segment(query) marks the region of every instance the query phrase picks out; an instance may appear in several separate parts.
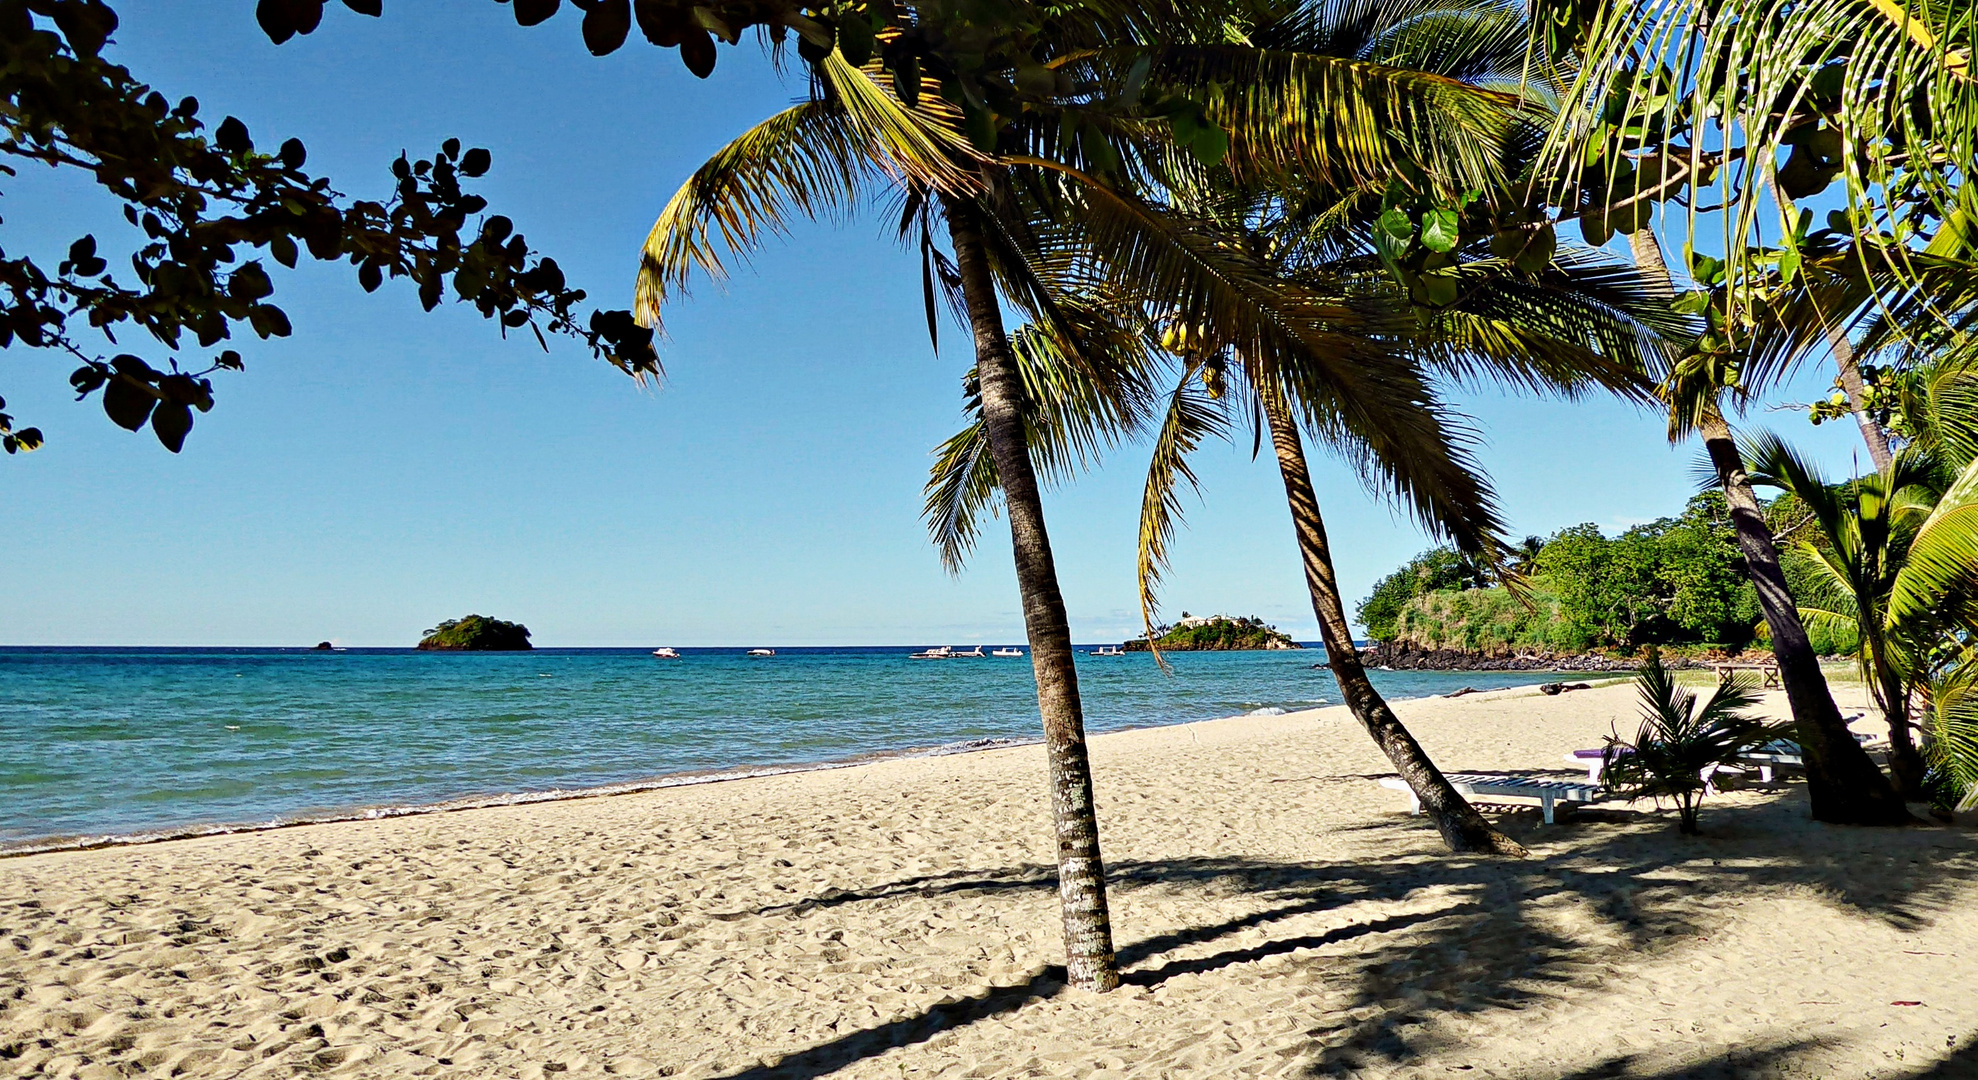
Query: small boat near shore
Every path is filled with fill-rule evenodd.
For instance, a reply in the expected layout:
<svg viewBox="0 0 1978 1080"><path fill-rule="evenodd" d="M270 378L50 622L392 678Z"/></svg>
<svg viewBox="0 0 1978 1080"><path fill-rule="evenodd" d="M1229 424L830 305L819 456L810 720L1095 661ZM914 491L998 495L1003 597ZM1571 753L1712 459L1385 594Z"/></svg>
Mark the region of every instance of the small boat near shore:
<svg viewBox="0 0 1978 1080"><path fill-rule="evenodd" d="M919 660L938 660L968 658L987 658L990 654L984 651L983 647L979 645L968 651L958 651L949 646L937 646L918 652L910 653L908 658ZM995 655L1004 655L1000 651Z"/></svg>
<svg viewBox="0 0 1978 1080"><path fill-rule="evenodd" d="M1089 652L1089 655L1101 657L1117 657L1124 656L1125 652L1123 648L1118 646L1101 646Z"/></svg>
<svg viewBox="0 0 1978 1080"><path fill-rule="evenodd" d="M652 650L651 655L656 658L667 659L680 659L681 655L676 649L669 647L662 647Z"/></svg>
<svg viewBox="0 0 1978 1080"><path fill-rule="evenodd" d="M991 651L990 656L1000 658L1019 658L1024 655L1023 650L1016 648L999 648Z"/></svg>
<svg viewBox="0 0 1978 1080"><path fill-rule="evenodd" d="M752 657L773 657L777 655L775 649L763 648L748 649L746 655Z"/></svg>

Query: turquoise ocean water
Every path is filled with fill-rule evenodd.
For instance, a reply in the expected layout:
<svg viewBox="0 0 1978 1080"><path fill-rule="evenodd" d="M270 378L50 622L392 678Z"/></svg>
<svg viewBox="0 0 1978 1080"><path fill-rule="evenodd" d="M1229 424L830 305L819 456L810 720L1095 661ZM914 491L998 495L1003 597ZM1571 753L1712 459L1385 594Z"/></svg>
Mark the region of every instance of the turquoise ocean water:
<svg viewBox="0 0 1978 1080"><path fill-rule="evenodd" d="M685 649L680 660L656 660L644 650L544 650L502 654L439 654L402 650L0 648L0 851L338 817L376 815L447 803L523 801L622 785L680 782L908 752L953 751L992 741L1033 741L1039 730L1029 659L908 660L906 647L779 649L776 658L747 658L740 649ZM1340 697L1318 650L1174 655L1171 676L1144 654L1093 658L1080 650L1079 671L1090 732L1338 704ZM1376 684L1394 699L1546 681L1532 673L1377 672Z"/></svg>

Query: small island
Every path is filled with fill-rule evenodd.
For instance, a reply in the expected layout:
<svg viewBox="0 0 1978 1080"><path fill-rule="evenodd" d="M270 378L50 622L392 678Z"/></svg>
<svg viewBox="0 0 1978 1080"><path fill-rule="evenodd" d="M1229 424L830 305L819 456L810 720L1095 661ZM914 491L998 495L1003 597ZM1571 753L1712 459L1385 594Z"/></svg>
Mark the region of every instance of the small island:
<svg viewBox="0 0 1978 1080"><path fill-rule="evenodd" d="M1290 650L1302 648L1288 636L1256 617L1237 617L1222 615L1195 617L1184 612L1182 618L1172 626L1156 627L1153 643L1164 651ZM1151 646L1145 637L1125 642L1126 651L1146 651Z"/></svg>
<svg viewBox="0 0 1978 1080"><path fill-rule="evenodd" d="M461 618L444 621L428 631L416 647L420 650L436 651L524 651L532 649L529 630L524 625L473 614Z"/></svg>

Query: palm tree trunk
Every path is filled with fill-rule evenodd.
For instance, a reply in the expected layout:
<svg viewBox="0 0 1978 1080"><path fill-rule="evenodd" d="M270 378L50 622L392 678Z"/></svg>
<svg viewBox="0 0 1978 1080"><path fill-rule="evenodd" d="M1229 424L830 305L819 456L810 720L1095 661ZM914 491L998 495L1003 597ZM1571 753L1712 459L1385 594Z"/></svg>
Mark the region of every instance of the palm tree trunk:
<svg viewBox="0 0 1978 1080"><path fill-rule="evenodd" d="M1890 728L1890 768L1897 790L1906 800L1920 801L1926 798L1923 789L1926 767L1912 737L1908 714L1908 686L1889 659L1886 641L1871 639L1867 644L1870 651L1870 668L1875 694Z"/></svg>
<svg viewBox="0 0 1978 1080"><path fill-rule="evenodd" d="M1899 795L1850 733L1835 704L1810 644L1779 562L1777 548L1727 422L1713 409L1698 428L1729 504L1734 531L1770 633L1774 653L1804 753L1813 818L1828 823L1875 825L1905 824L1912 820ZM1628 238L1638 268L1651 282L1669 283L1669 273L1653 231L1642 228Z"/></svg>
<svg viewBox="0 0 1978 1080"><path fill-rule="evenodd" d="M1804 755L1814 819L1837 824L1884 825L1905 824L1912 820L1901 797L1852 736L1832 698L1786 582L1775 545L1760 504L1747 479L1742 459L1728 424L1714 412L1699 426L1704 442L1729 503L1733 527L1763 612Z"/></svg>
<svg viewBox="0 0 1978 1080"><path fill-rule="evenodd" d="M1265 412L1328 662L1348 705L1418 798L1424 811L1431 815L1447 846L1454 852L1485 852L1517 856L1527 856L1527 849L1495 829L1450 784L1371 684L1355 647L1330 556L1329 544L1298 430L1283 402L1266 394Z"/></svg>
<svg viewBox="0 0 1978 1080"><path fill-rule="evenodd" d="M1024 433L1021 405L1025 391L1005 334L999 301L983 244L977 208L970 200L942 197L974 339L984 427L1008 514L1043 727L1056 840L1059 882L1069 984L1102 993L1119 985L1071 637L1044 520L1039 488Z"/></svg>
<svg viewBox="0 0 1978 1080"><path fill-rule="evenodd" d="M1839 380L1847 397L1876 469L1886 472L1892 463L1892 452L1886 435L1870 414L1866 407L1865 385L1852 346L1845 333L1837 327L1830 327L1828 334L1832 351L1839 373Z"/></svg>

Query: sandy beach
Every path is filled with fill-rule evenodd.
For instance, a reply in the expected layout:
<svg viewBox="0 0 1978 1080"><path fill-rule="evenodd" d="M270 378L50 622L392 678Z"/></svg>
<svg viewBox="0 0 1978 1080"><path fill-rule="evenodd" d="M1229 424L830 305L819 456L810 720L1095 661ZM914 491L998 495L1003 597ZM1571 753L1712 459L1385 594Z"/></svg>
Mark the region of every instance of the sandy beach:
<svg viewBox="0 0 1978 1080"><path fill-rule="evenodd" d="M1957 1077L1978 1075L1978 837L1970 822L1892 832L1813 826L1800 783L1733 791L1705 802L1703 838L1679 838L1672 813L1618 803L1552 827L1527 808L1498 817L1534 854L1517 863L1447 856L1401 794L1377 786L1387 762L1342 708L1127 732L1095 738L1092 749L1124 988L1104 997L1064 989L1039 747L1023 747L625 795L0 860L0 1076L195 1076L1026 1077L1030 1076ZM1634 689L1621 684L1549 698L1528 689L1402 703L1397 709L1444 768L1574 774L1562 754L1634 725Z"/></svg>

